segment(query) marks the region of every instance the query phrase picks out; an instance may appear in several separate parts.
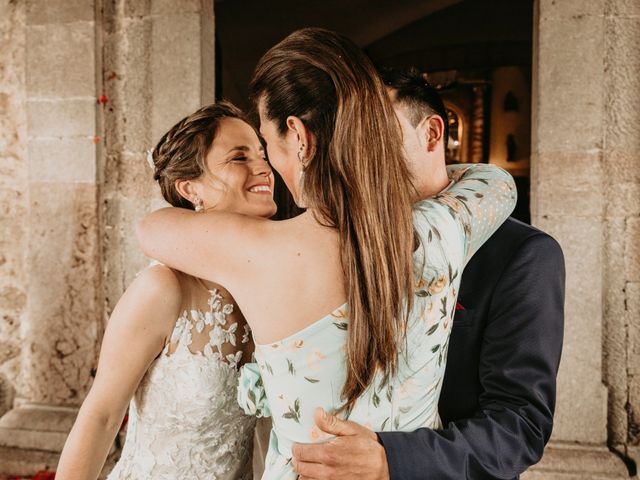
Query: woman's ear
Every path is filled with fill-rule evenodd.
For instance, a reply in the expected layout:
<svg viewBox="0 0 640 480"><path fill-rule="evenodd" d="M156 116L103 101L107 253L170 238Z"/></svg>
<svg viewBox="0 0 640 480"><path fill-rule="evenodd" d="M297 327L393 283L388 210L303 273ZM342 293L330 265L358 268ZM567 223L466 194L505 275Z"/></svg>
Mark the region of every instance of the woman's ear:
<svg viewBox="0 0 640 480"><path fill-rule="evenodd" d="M311 158L315 148L315 141L313 135L300 118L295 116L289 116L286 122L288 130L288 137L290 137L292 142L296 142L297 145L294 145L300 153L300 156L307 161Z"/></svg>
<svg viewBox="0 0 640 480"><path fill-rule="evenodd" d="M192 180L184 180L180 179L175 181L175 187L177 192L185 199L195 205L201 197L200 192L200 185Z"/></svg>

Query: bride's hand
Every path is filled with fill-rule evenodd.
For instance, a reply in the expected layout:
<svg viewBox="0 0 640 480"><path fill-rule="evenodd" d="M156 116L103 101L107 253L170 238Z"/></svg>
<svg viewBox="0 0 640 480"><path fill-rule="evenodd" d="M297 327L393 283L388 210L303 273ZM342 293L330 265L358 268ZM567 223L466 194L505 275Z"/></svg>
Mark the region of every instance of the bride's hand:
<svg viewBox="0 0 640 480"><path fill-rule="evenodd" d="M333 415L329 415L323 409L318 408L315 413L315 420L319 429L328 434L337 436L332 441L320 444L293 444L293 468L299 475L299 480L319 480L330 479L334 480L360 478L371 480L389 480L389 475L386 454L375 433L369 429L354 422L342 420Z"/></svg>

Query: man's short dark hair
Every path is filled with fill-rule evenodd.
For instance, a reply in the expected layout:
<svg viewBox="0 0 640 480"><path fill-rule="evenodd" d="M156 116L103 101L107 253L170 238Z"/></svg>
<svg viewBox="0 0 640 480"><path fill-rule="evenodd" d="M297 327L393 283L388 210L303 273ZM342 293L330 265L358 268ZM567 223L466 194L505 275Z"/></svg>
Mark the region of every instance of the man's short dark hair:
<svg viewBox="0 0 640 480"><path fill-rule="evenodd" d="M385 68L380 70L380 74L385 85L393 89L397 92L396 101L406 107L410 122L415 127L426 117L434 114L440 116L444 124L443 138L445 151L447 147L449 133L448 116L442 98L436 89L428 83L420 71L415 68L398 69L392 68Z"/></svg>

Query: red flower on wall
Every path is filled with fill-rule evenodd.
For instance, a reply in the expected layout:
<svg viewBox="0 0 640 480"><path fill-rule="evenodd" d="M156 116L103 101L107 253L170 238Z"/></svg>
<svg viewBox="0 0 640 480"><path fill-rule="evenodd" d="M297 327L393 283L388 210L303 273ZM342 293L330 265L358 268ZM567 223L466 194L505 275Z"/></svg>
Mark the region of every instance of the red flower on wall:
<svg viewBox="0 0 640 480"><path fill-rule="evenodd" d="M44 470L38 472L31 477L17 477L13 476L8 478L8 480L55 480L55 472L53 471Z"/></svg>

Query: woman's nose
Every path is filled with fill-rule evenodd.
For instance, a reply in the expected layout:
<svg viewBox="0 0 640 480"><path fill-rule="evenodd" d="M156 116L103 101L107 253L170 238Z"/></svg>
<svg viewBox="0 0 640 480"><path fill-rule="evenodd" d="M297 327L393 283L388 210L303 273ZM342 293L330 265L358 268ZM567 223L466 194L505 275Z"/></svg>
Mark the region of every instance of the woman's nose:
<svg viewBox="0 0 640 480"><path fill-rule="evenodd" d="M268 162L264 159L260 159L255 162L252 168L253 175L258 176L267 176L271 174L272 170Z"/></svg>

